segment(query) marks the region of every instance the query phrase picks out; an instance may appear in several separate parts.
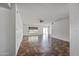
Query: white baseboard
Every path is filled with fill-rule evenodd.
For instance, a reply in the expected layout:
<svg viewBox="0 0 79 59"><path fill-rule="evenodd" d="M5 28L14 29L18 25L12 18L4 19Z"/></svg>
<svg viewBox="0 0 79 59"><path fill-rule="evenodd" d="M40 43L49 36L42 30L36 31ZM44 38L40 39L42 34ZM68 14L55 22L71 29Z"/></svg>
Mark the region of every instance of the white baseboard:
<svg viewBox="0 0 79 59"><path fill-rule="evenodd" d="M70 41L65 39L67 38L61 38L53 36L54 37L50 36L53 38L59 39L65 41L69 42Z"/></svg>

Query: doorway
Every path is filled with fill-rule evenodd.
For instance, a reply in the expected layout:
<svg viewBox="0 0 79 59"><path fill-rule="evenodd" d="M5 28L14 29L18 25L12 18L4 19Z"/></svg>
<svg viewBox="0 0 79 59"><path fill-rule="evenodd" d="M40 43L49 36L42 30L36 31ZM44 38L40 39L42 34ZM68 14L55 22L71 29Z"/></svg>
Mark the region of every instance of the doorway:
<svg viewBox="0 0 79 59"><path fill-rule="evenodd" d="M46 46L50 46L48 44L48 27L43 27L43 34L42 45L44 48L49 48Z"/></svg>

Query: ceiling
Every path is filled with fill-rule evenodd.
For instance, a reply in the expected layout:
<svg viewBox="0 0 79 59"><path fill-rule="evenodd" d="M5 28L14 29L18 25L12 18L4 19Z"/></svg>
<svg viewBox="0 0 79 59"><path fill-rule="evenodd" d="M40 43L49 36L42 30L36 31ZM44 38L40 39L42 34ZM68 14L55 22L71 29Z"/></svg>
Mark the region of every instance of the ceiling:
<svg viewBox="0 0 79 59"><path fill-rule="evenodd" d="M55 21L55 20L59 20L64 18L68 18L69 17L69 13L68 10L69 12L68 5L67 3L20 3L22 4L17 4L18 6L18 8L20 12L20 14L25 24L28 20L28 22L29 24L32 20L32 24L34 22L39 22L39 20L44 20L45 23L49 23Z"/></svg>

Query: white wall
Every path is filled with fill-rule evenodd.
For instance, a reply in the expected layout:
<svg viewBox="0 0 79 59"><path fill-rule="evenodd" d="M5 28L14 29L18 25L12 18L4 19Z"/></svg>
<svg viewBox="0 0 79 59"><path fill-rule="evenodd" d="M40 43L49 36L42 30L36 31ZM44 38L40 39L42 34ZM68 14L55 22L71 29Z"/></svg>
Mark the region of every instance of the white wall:
<svg viewBox="0 0 79 59"><path fill-rule="evenodd" d="M9 55L9 56L13 56L16 55L17 50L18 51L19 46L22 39L22 35L23 35L23 26L22 26L23 24L22 24L21 18L19 13L18 14L16 10L17 8L15 9L15 4L12 4L12 6L11 9L8 9L8 8L3 8L3 7L0 7L0 18L1 20L0 20L0 26L1 28L0 28L0 55ZM15 37L15 34L16 34L16 37ZM15 39L17 39L15 40ZM16 18L15 18L16 17ZM16 20L16 21L15 21ZM16 22L16 23L15 22ZM16 27L15 27L16 26ZM16 29L15 29L16 28Z"/></svg>
<svg viewBox="0 0 79 59"><path fill-rule="evenodd" d="M70 55L73 56L79 56L79 4L70 4Z"/></svg>
<svg viewBox="0 0 79 59"><path fill-rule="evenodd" d="M67 18L63 19L62 19L58 21L54 22L54 24L52 24L52 36L56 38L61 39L67 41L69 41L69 19L65 19Z"/></svg>
<svg viewBox="0 0 79 59"><path fill-rule="evenodd" d="M10 56L14 56L15 54L15 47L16 43L15 38L15 4L12 4L10 11L11 10L10 16L9 14L10 20L9 22L8 20L9 24L10 30L9 28L10 35L10 37L9 35L10 39L8 43L9 43L9 54Z"/></svg>
<svg viewBox="0 0 79 59"><path fill-rule="evenodd" d="M12 8L13 9L9 9L4 7L0 7L0 55L4 55L3 56L7 55L11 56L9 55L15 55L15 24L14 26L15 22L14 9L13 5Z"/></svg>
<svg viewBox="0 0 79 59"><path fill-rule="evenodd" d="M49 30L48 34L50 34L50 28L51 30L50 26L51 28L50 24L34 24L36 23L32 24L29 23L29 25L25 24L23 26L23 35L31 35L33 34L29 34L29 30L28 27L38 27L38 32L37 32L32 35L42 35L43 33L43 27L48 27L49 29L47 30ZM27 20L27 22L28 22L28 21Z"/></svg>
<svg viewBox="0 0 79 59"><path fill-rule="evenodd" d="M0 55L9 55L9 38L10 40L9 36L10 32L9 33L10 28L9 28L10 16L9 18L10 14L10 10L0 7Z"/></svg>
<svg viewBox="0 0 79 59"><path fill-rule="evenodd" d="M16 6L16 55L20 46L20 44L23 38L23 24L19 11L17 3Z"/></svg>

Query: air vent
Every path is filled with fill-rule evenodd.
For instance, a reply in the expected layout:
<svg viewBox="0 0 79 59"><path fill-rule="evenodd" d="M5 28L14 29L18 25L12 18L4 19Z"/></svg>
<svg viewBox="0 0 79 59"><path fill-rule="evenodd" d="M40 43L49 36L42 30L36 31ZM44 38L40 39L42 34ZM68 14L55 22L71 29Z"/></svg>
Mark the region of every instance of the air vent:
<svg viewBox="0 0 79 59"><path fill-rule="evenodd" d="M40 23L45 22L42 20L40 20Z"/></svg>

